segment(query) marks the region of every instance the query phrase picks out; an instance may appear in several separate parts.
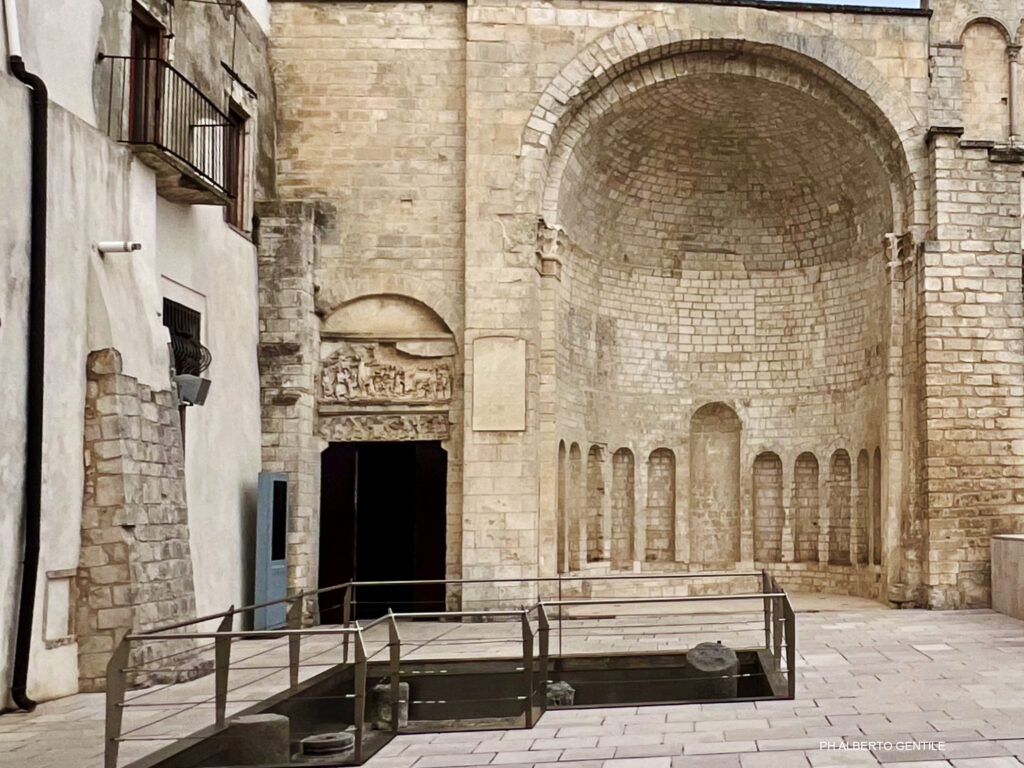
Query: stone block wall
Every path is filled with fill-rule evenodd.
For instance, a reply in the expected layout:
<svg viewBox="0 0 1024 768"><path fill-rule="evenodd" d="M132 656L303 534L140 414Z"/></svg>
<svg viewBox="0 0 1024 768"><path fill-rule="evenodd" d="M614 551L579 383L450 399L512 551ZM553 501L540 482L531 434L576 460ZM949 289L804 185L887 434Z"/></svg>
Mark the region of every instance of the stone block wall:
<svg viewBox="0 0 1024 768"><path fill-rule="evenodd" d="M348 2L290 2L276 7L272 18L271 49L279 98L277 191L280 199L322 199L336 207L340 224L336 241L323 243L318 269L317 309L325 316L341 304L362 295L383 293L407 295L430 306L460 335L462 314L465 127L465 7L459 3L370 5Z"/></svg>
<svg viewBox="0 0 1024 768"><path fill-rule="evenodd" d="M764 562L782 562L782 537L785 518L782 489L783 475L783 468L781 460L777 454L765 451L756 458L753 466L754 506L754 559Z"/></svg>
<svg viewBox="0 0 1024 768"><path fill-rule="evenodd" d="M922 256L923 336L924 477L928 560L925 581L928 604L937 607L986 606L990 600L989 541L991 534L1018 532L1024 519L1024 315L1021 290L1020 157L1016 163L994 162L988 148L963 146L956 135L935 135L931 146L935 177L935 228Z"/></svg>
<svg viewBox="0 0 1024 768"><path fill-rule="evenodd" d="M875 596L896 585L933 607L983 603L986 598L984 536L1020 526L1020 215L1019 172L1013 147L972 145L956 136L970 119L985 127L1012 120L1019 105L1001 102L1002 83L978 78L1005 65L1011 82L1020 6L1008 0L933 0L929 13L766 9L727 4L485 2L465 5L288 2L275 5L274 58L282 109L279 177L283 196L327 199L341 211L334 243L324 240L308 291L321 317L362 296L385 293L419 300L443 318L458 344L451 424L461 442L449 479L449 525L459 527L461 560L449 569L466 577L550 575L555 568L688 566L699 561L691 491L707 457L695 456L691 416L712 401L732 410L739 419L737 545L726 543L738 563L768 559L798 587L837 589ZM495 334L526 343L525 418L522 429L474 430L473 342ZM964 31L975 16L991 17L1012 44L964 48ZM315 398L297 421L275 421L270 432L283 451L293 428L315 419ZM658 450L671 452L673 467L652 458ZM1006 137L972 137L994 145ZM636 527L623 530L628 509Z"/></svg>
<svg viewBox="0 0 1024 768"><path fill-rule="evenodd" d="M77 626L80 688L84 691L104 690L108 657L125 633L196 618L184 474L184 459L177 399L173 391L156 391L121 373L121 357L114 348L90 352L86 372L87 384L85 414L85 479L78 586ZM202 671L189 640L132 644L130 682L140 684L192 676ZM172 659L153 665L153 659L170 655ZM180 670L168 673L155 667Z"/></svg>
<svg viewBox="0 0 1024 768"><path fill-rule="evenodd" d="M676 507L675 480L676 471L674 454L668 449L655 449L648 458L647 477L647 496L645 538L646 551L643 559L647 562L668 562L674 559Z"/></svg>
<svg viewBox="0 0 1024 768"><path fill-rule="evenodd" d="M288 2L275 5L270 40L279 103L277 184L280 199L318 200L335 211L335 223L318 239L316 259L302 297L310 297L314 325L361 298L382 296L425 307L442 320L455 345L450 398L441 404L448 413L415 414L402 407L370 407L319 417L314 381L294 407L273 405L264 392L264 411L273 421L266 458L283 467L276 454L299 451L303 467L301 481L310 494L300 507L302 516L319 506L313 478L322 439L295 447L294 441L319 433L324 440L442 440L448 454L447 571L451 577L462 575L463 424L464 416L464 225L466 214L465 181L466 7L459 3L427 4L420 3ZM265 248L266 260L261 262L261 286L273 294L275 255ZM291 371L310 371L315 378L322 350L303 350L303 363ZM308 540L303 558L316 556L316 528L305 525L293 535ZM316 574L292 572L294 587L315 585ZM289 235L282 229L274 248L285 247ZM273 313L290 312L286 296ZM277 364L268 356L268 372Z"/></svg>
<svg viewBox="0 0 1024 768"><path fill-rule="evenodd" d="M287 473L289 514L287 539L288 585L291 590L316 588L318 563L320 446L315 433L316 385L319 375L319 322L314 313L315 287L314 277L320 233L330 222L330 211L312 204L283 202L256 206L259 223L259 253L258 257L260 324L259 349L264 471Z"/></svg>

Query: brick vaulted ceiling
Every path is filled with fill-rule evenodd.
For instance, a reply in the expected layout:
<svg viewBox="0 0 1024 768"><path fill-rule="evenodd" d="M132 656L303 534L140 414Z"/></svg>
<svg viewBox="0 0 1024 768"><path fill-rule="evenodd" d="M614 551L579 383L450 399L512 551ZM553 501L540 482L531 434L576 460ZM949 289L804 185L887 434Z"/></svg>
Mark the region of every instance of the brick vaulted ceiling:
<svg viewBox="0 0 1024 768"><path fill-rule="evenodd" d="M707 268L719 262L748 270L772 270L832 263L862 257L877 250L893 219L889 176L865 130L828 96L805 86L799 77L767 79L754 74L700 71L647 85L620 97L585 125L568 158L559 195L559 222L573 242L596 256L638 264Z"/></svg>

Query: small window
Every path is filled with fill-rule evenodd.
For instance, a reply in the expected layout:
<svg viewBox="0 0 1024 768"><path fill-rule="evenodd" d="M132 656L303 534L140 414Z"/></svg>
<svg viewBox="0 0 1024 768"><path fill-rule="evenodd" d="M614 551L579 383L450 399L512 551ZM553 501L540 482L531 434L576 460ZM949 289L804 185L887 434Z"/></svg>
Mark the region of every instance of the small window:
<svg viewBox="0 0 1024 768"><path fill-rule="evenodd" d="M247 182L248 177L247 168L248 160L246 152L248 117L232 103L229 108L229 129L226 134L225 156L227 160L226 174L228 181L228 188L231 198L225 210L226 221L241 230L248 231L251 227L251 216L248 212L249 208L249 196Z"/></svg>
<svg viewBox="0 0 1024 768"><path fill-rule="evenodd" d="M280 561L286 559L287 507L287 483L283 481L274 481L273 486L272 542L271 561Z"/></svg>
<svg viewBox="0 0 1024 768"><path fill-rule="evenodd" d="M163 302L163 323L170 331L174 370L176 375L200 375L211 363L211 353L200 343L201 316L199 312L186 306L165 298Z"/></svg>
<svg viewBox="0 0 1024 768"><path fill-rule="evenodd" d="M162 81L159 68L163 53L163 27L138 4L133 4L129 66L130 107L129 118L129 139L136 143L159 143L159 113L162 96Z"/></svg>

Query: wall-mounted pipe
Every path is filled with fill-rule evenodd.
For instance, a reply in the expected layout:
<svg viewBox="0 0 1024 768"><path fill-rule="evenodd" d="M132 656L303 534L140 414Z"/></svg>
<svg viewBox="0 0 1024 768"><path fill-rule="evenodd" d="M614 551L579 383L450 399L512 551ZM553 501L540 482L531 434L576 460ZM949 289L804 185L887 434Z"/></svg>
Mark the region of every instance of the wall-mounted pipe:
<svg viewBox="0 0 1024 768"><path fill-rule="evenodd" d="M24 547L11 694L15 705L30 712L37 704L27 696L27 681L33 629L33 619L39 557L42 477L46 254L48 95L44 80L26 70L21 54L15 0L2 0L7 34L8 61L12 75L32 89L31 136L30 266L28 324L28 353L24 490Z"/></svg>

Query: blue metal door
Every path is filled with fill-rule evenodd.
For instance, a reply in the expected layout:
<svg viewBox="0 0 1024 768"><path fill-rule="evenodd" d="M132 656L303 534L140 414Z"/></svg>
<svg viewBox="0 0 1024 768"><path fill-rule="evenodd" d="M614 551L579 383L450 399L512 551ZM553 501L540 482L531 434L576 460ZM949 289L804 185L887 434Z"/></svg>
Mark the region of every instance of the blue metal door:
<svg viewBox="0 0 1024 768"><path fill-rule="evenodd" d="M286 537L288 526L287 480L285 473L260 473L258 483L258 503L257 514L255 572L255 600L257 604L273 600L280 600L286 596L287 576ZM254 610L254 630L281 628L285 625L287 605L282 602Z"/></svg>

